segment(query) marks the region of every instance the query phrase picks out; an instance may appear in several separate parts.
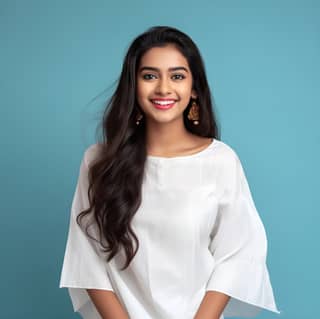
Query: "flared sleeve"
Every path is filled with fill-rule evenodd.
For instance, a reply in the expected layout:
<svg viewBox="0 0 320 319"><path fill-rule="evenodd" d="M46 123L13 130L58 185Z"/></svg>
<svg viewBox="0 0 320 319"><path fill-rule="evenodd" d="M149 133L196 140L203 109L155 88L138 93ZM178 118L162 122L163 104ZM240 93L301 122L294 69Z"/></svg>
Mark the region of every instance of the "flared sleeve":
<svg viewBox="0 0 320 319"><path fill-rule="evenodd" d="M86 289L90 288L108 290L114 291L109 276L106 261L99 252L93 240L86 235L85 229L79 226L76 221L76 217L80 212L89 207L88 198L88 168L86 156L91 146L85 152L80 166L77 184L72 203L69 224L69 228L59 287L67 287L73 306L74 311L80 312L85 308L92 307L91 301ZM87 303L90 300L90 305Z"/></svg>
<svg viewBox="0 0 320 319"><path fill-rule="evenodd" d="M206 287L206 291L219 291L231 297L225 308L223 313L225 317L254 317L263 309L280 314L276 306L266 263L267 251L267 239L265 229L255 206L241 162L236 153L232 150L232 155L224 163L220 174L222 189L219 199L219 207L217 217L211 233L209 248L214 258L214 267Z"/></svg>

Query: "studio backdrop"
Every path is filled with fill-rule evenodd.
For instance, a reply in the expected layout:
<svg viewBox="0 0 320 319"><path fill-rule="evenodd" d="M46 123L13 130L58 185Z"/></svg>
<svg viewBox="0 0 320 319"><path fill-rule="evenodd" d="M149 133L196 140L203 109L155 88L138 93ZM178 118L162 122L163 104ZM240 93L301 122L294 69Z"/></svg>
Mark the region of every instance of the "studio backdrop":
<svg viewBox="0 0 320 319"><path fill-rule="evenodd" d="M320 146L319 120L320 116L320 1L301 1L278 0L260 1L140 1L83 1L18 1L0 0L0 29L1 157L1 288L1 318L10 319L30 318L35 319L80 318L73 310L67 290L58 288L69 221L71 203L84 150L95 141L97 125L101 117L101 113L119 75L123 58L130 42L134 37L153 25L166 25L176 27L190 35L199 47L203 56L221 130L221 139L235 149L242 160L257 208L265 226L268 238L268 265L278 308L282 311L278 318L287 319L318 319L318 288L320 284L319 232ZM265 311L258 315L259 319L275 319L277 314Z"/></svg>

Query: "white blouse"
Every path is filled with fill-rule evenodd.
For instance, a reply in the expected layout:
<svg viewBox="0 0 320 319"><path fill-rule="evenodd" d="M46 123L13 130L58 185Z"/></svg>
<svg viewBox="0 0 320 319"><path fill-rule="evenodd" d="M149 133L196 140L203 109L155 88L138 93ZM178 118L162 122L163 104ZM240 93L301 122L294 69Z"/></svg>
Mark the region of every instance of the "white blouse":
<svg viewBox="0 0 320 319"><path fill-rule="evenodd" d="M209 146L196 154L174 157L147 156L142 187L142 203L132 221L132 227L139 240L139 250L127 269L120 271L126 258L122 249L108 264L96 242L87 237L83 229L78 226L75 219L79 212L89 207L87 195L88 181L88 167L94 158L99 144L92 144L85 152L81 163L78 180L71 208L69 229L59 288L68 287L74 311L80 313L84 319L102 319L85 289L89 288L112 290L128 313L131 319L193 319L207 290L218 291L231 297L220 318L229 317L252 317L264 309L280 314L276 306L266 263L267 249L267 241L265 229L254 204L242 165L235 151L224 142L214 139Z"/></svg>

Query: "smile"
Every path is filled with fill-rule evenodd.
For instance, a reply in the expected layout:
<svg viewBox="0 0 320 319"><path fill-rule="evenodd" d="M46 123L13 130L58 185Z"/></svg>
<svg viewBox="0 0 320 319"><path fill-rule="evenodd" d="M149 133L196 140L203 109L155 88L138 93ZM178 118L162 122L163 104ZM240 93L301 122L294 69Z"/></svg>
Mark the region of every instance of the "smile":
<svg viewBox="0 0 320 319"><path fill-rule="evenodd" d="M151 100L151 101L156 108L161 109L168 109L172 107L175 103L177 101L170 99L172 100L167 99L169 100L160 99L162 100L158 99L153 99L155 100Z"/></svg>

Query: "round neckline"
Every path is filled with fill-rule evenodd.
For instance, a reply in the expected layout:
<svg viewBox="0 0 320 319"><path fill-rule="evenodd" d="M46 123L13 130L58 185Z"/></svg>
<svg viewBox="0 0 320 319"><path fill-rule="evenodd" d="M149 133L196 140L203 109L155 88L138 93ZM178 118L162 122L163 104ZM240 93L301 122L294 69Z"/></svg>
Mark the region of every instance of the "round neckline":
<svg viewBox="0 0 320 319"><path fill-rule="evenodd" d="M192 154L186 155L177 156L169 157L159 156L151 155L147 155L147 159L156 160L166 161L175 160L187 159L195 157L197 157L202 154L206 152L213 146L216 144L216 139L214 138L212 138L212 140L210 144L205 148L198 152Z"/></svg>

